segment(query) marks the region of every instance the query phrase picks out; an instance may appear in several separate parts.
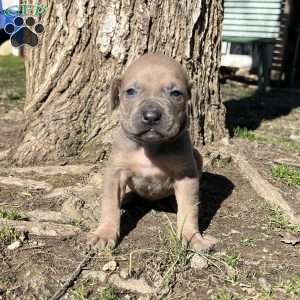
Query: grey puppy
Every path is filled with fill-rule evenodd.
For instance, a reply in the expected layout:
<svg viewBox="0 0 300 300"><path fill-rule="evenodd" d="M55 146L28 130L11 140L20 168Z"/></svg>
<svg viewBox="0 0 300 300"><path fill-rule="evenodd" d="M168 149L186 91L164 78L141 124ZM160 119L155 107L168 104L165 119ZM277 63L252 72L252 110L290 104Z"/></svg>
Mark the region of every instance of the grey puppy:
<svg viewBox="0 0 300 300"><path fill-rule="evenodd" d="M120 106L120 125L114 135L111 157L106 170L103 193L101 222L96 230L90 236L90 243L100 248L116 246L120 232L120 210L125 192L127 187L141 196L153 200L160 199L175 194L178 209L177 216L177 231L185 243L200 251L212 248L216 241L213 237L201 235L198 228L199 198L199 181L202 171L202 159L198 152L194 150L187 130L188 117L187 110L187 105L191 95L191 86L186 72L180 64L171 58L161 55L147 54L137 59L126 71L122 78L114 80L111 90L111 110Z"/></svg>

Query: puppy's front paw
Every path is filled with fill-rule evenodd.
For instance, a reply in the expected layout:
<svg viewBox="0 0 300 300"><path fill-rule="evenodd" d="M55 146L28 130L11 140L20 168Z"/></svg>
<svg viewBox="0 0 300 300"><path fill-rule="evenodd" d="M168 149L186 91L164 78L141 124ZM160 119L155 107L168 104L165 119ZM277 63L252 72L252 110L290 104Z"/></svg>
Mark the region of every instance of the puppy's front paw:
<svg viewBox="0 0 300 300"><path fill-rule="evenodd" d="M212 236L208 235L203 236L199 233L197 233L192 236L192 237L188 242L188 243L193 250L200 252L208 252L213 250L218 241L217 240L217 239Z"/></svg>
<svg viewBox="0 0 300 300"><path fill-rule="evenodd" d="M109 224L102 224L93 232L89 234L88 239L88 244L93 247L95 247L101 250L107 247L111 249L115 248L119 235L118 229Z"/></svg>

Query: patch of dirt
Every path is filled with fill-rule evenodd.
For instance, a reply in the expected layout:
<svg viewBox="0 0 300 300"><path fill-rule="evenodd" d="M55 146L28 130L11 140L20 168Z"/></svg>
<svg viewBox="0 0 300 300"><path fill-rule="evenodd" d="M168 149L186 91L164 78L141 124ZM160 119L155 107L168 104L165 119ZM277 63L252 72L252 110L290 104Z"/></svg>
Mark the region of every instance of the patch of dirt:
<svg viewBox="0 0 300 300"><path fill-rule="evenodd" d="M246 179L242 179L235 166L230 163L221 168L211 168L207 169L202 182L203 215L200 221L202 229L214 236L219 240L216 251L221 255L239 255L239 261L236 268L237 278L233 280L224 270L220 270L212 264L206 269L197 271L188 267L181 269L172 280L172 288L170 294L163 299L172 299L177 296L186 299L210 299L219 289L225 289L245 299L251 299L263 292L258 280L263 277L274 288L300 272L299 257L299 246L286 245L280 242L281 237L278 231L274 230L269 226L268 211L263 200L257 197ZM60 283L72 273L84 256L86 227L79 236L71 239L64 239L29 237L20 248L12 251L8 250L6 246L1 246L1 267L3 271L1 277L0 286L8 299L17 299L22 295L22 299L48 299L60 287ZM177 217L163 203L158 209L134 204L124 209L123 222L123 239L114 254L103 253L95 258L87 268L94 270L102 270L103 265L110 260L118 261L119 266L115 273L129 268L130 252L132 256L131 266L133 278L146 278L151 286L158 283L155 281L162 278L160 273L163 255L160 253L165 240L170 238L168 217L174 225ZM74 286L63 299L74 299L71 292L82 287L91 294L97 294L100 286L105 286L105 284L79 277ZM18 210L25 211L37 207L47 210L53 210L52 202L45 202L45 193L32 198L26 199L27 205L20 206ZM11 203L6 195L20 194L21 190L9 186L0 190L0 203ZM138 294L119 289L119 296L130 295L135 299L139 298ZM284 291L282 297L278 294L276 299L288 299Z"/></svg>
<svg viewBox="0 0 300 300"><path fill-rule="evenodd" d="M237 127L244 128L255 134L252 139L235 139L235 144L243 150L252 166L256 167L264 178L280 189L283 195L295 212L295 215L300 215L300 191L298 187L289 186L279 179L272 176L272 167L276 166L275 160L285 160L300 163L300 90L286 90L284 89L274 90L264 94L259 94L246 86L243 87L243 94L239 96L240 86L230 85L223 86L223 93L225 96L225 103L228 112L227 117L227 125L232 134Z"/></svg>
<svg viewBox="0 0 300 300"><path fill-rule="evenodd" d="M296 216L300 216L300 192L299 188L289 185L288 185L283 181L277 178L272 175L272 167L276 166L275 160L286 159L290 161L295 161L300 162L300 156L299 158L295 155L286 151L283 151L279 145L274 144L270 144L262 142L253 142L242 140L236 142L238 146L238 144L242 144L243 150L252 166L259 170L260 174L272 184L280 189L281 193L284 198L292 208ZM300 118L300 112L299 115Z"/></svg>

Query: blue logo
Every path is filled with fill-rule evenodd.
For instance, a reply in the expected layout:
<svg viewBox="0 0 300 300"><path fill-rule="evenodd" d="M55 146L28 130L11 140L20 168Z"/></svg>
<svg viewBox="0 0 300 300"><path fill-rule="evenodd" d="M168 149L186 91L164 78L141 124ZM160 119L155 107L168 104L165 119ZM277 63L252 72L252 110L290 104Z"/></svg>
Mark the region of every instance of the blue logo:
<svg viewBox="0 0 300 300"><path fill-rule="evenodd" d="M44 32L44 27L41 23L37 23L34 17L30 17L24 18L19 16L14 18L13 23L9 23L4 26L4 31L12 37L10 38L12 46L17 47L26 46L35 47L38 45L39 39L38 35Z"/></svg>
<svg viewBox="0 0 300 300"><path fill-rule="evenodd" d="M10 35L10 38L12 46L17 47L26 46L35 47L38 45L40 36L44 31L44 27L37 19L39 16L43 16L46 12L47 6L36 1L33 5L25 3L27 1L23 1L21 5L17 6L12 6L7 8L3 8L2 1L0 0L0 29L3 28L6 33Z"/></svg>

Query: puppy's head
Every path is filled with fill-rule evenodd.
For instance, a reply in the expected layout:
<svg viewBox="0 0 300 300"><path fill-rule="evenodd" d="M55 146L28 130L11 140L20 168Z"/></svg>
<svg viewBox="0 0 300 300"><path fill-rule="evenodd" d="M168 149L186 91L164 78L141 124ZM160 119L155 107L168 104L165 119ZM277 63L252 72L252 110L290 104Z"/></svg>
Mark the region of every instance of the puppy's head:
<svg viewBox="0 0 300 300"><path fill-rule="evenodd" d="M118 79L113 82L111 92L111 105L112 109L120 105L121 118L120 122L123 129L129 138L143 144L158 143L162 143L174 140L186 127L187 119L187 101L190 97L190 86L187 74L180 64L174 60L168 57L160 55L147 54L136 60L126 71L122 79Z"/></svg>

